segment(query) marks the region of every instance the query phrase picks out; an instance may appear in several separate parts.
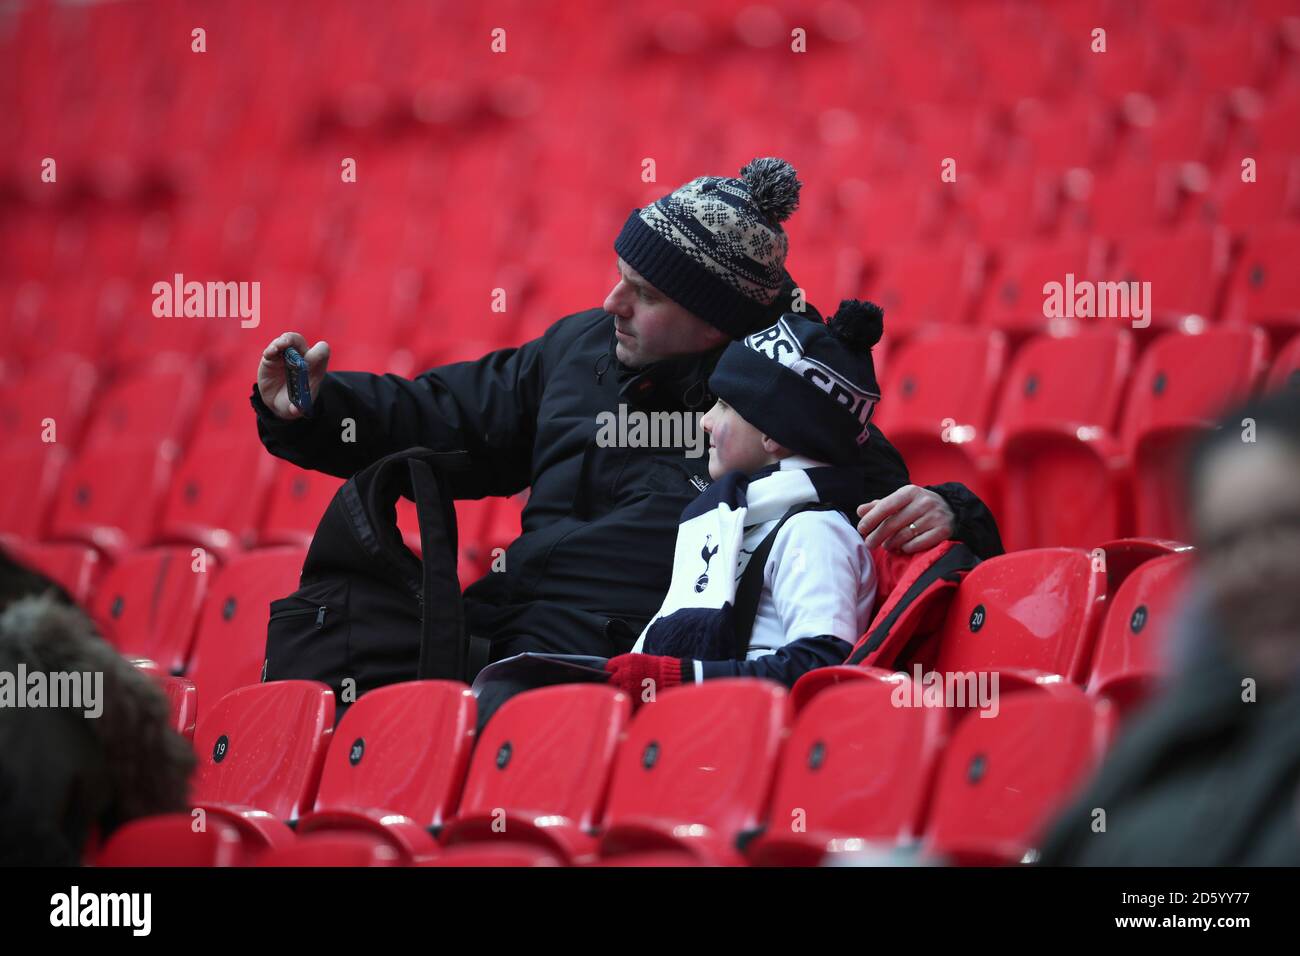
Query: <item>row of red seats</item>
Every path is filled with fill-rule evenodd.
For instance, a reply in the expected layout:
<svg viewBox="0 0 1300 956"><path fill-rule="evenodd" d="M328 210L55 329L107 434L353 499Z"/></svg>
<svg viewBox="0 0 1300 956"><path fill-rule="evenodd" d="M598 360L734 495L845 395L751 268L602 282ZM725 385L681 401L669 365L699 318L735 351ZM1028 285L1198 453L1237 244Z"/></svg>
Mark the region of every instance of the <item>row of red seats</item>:
<svg viewBox="0 0 1300 956"><path fill-rule="evenodd" d="M257 440L249 401L252 385L248 371L237 371L205 386L189 364L173 356L153 362L149 371L97 393L95 369L88 361L66 357L45 363L38 372L0 390L0 432L7 446L3 459L16 485L27 492L0 502L0 531L28 539L51 537L90 543L111 559L149 543L185 543L207 549L218 561L245 547L307 543L340 481L330 476L300 469L268 456ZM477 577L486 551L507 545L518 532L519 503L459 502L468 578ZM419 549L412 505L402 501L398 519L410 543ZM411 366L396 369L345 348L341 357L361 357L360 366L411 373Z"/></svg>
<svg viewBox="0 0 1300 956"><path fill-rule="evenodd" d="M601 186L573 183L601 200L575 213L564 189L540 196L522 186L499 157L504 152L563 182L575 174L520 133L506 133L460 148L473 164L421 149L379 145L355 151L359 180L345 185L339 178L339 151L322 151L206 181L200 191L172 212L101 210L83 222L84 208L60 217L42 209L17 210L7 239L4 269L28 279L78 273L91 263L91 272L117 277L152 276L163 249L177 268L187 272L314 270L328 274L361 275L377 264L391 269L426 262L440 222L451 223L487 261L529 253L528 235L544 231L549 241L580 252L608 242L628 208L659 197L664 183L730 164L727 157L693 157L689 165L674 161L650 141L638 145L657 160L657 183L639 184L641 158L613 156L590 170ZM1033 165L998 176L981 169L951 142L901 165L908 175L888 177L872 173L855 142L842 163L791 145L791 155L810 187L800 214L790 221L792 248L825 246L826 236L854 236L848 245L871 256L896 244L952 238L999 245L1083 230L1110 237L1186 224L1221 224L1240 237L1261 224L1297 216L1297 142L1238 149L1217 178L1197 164L1138 159L1099 173L1096 161L1082 154L1065 157L1062 170ZM483 195L491 195L502 215L487 218L470 215ZM954 182L940 182L941 160L956 158ZM458 191L450 195L427 185L457 176ZM1242 157L1254 160L1255 181L1242 182ZM758 154L774 150L769 137L752 142ZM1290 124L1300 127L1300 99ZM743 142L727 152L740 154Z"/></svg>
<svg viewBox="0 0 1300 956"><path fill-rule="evenodd" d="M941 244L932 247L902 246L882 255L869 278L844 286L858 289L886 310L887 341L894 345L925 325L974 324L1004 330L1020 339L1060 324L1048 315L1046 291L1050 282L1062 287L1057 316L1075 315L1076 296L1065 290L1101 282L1125 284L1124 302L1129 302L1129 283L1138 282L1151 334L1168 329L1194 330L1217 320L1263 325L1280 341L1300 330L1300 281L1291 265L1300 251L1300 222L1259 229L1233 259L1229 237L1222 229L1189 227L1177 232L1135 234L1116 246L1086 236L1011 245L1000 250L991 269L981 248L965 244ZM1082 319L1105 325L1131 324L1136 299L1119 315L1096 316L1115 305L1096 297Z"/></svg>
<svg viewBox="0 0 1300 956"><path fill-rule="evenodd" d="M98 556L92 549L67 545L19 544L13 547L18 556L56 578L87 608L103 634L126 657L151 661L161 674L182 675L198 692L198 703L205 707L232 690L259 681L265 646L267 608L271 602L294 591L305 552L302 548L267 548L236 556L223 567L206 567L184 548L157 548L136 552L101 574ZM1114 653L1099 651L1096 657L1102 672L1089 670L1106 594L1117 594L1136 562L1175 550L1168 544L1123 540L1086 552L1062 548L1019 552L987 562L960 595L971 595L966 608L960 599L931 647L919 654L928 660L938 648L940 669L955 670L1015 664L1045 674L1056 674L1081 686L1110 683L1104 672L1155 672L1151 657L1124 653L1122 666L1100 664ZM973 646L964 630L976 604L996 623ZM1042 621L1020 630L1014 623L1025 614L1047 614L1046 638ZM1117 622L1126 619L1132 608L1111 612ZM822 676L836 680L837 669L827 669ZM989 633L998 635L991 647Z"/></svg>
<svg viewBox="0 0 1300 956"><path fill-rule="evenodd" d="M120 78L142 103L182 123L181 102L200 115L216 95L212 64L219 64L228 83L258 80L283 91L300 111L309 113L323 99L329 111L356 122L383 115L386 98L411 96L429 78L461 79L461 98L484 95L479 86L502 72L485 48L491 26L509 23L517 30L513 67L550 75L547 50L591 31L602 58L635 57L645 78L675 70L679 58L653 55L661 43L689 55L734 39L750 58L782 53L790 33L777 9L747 10L735 16L735 29L716 30L699 10L654 11L641 30L610 30L599 16L543 21L525 11L484 11L482 18L428 20L424 11L418 31L397 30L398 17L367 20L344 8L304 29L302 17L262 17L259 30L237 29L221 14L204 8L198 18L139 3L152 17L137 29L123 29L119 15L63 13L51 24L36 14L14 34L23 74L68 76L53 92L23 100L23 118L40 123L35 106L101 97L110 116L116 102L88 80L106 73ZM882 28L867 27L877 18L868 11L828 5L815 16L787 14L813 34L826 56L806 58L805 94L844 76L847 55L887 68L851 71L868 99L894 102L951 97L963 103L980 97L1009 103L1026 96L1058 97L1079 88L1113 96L1136 90L1157 94L1283 85L1295 78L1296 29L1276 11L1215 26L1167 30L1168 12L1147 20L1119 8L1094 11L1091 24L1054 25L1054 17L1006 8L985 18L956 15L949 7L922 8L952 27L942 30L910 17L882 17ZM753 86L736 78L718 90L720 102L734 103L750 115L765 106ZM276 130L265 98L252 97L237 114L258 131ZM210 26L214 38L206 60L188 54L188 31L199 18ZM1106 55L1090 53L1091 30L1103 22L1112 33ZM84 62L82 69L55 71L45 31L54 32L61 64ZM482 51L453 45L463 28L483 37ZM184 129L211 137L216 133L190 118ZM120 43L86 42L120 34ZM459 69L450 72L436 65L448 59Z"/></svg>
<svg viewBox="0 0 1300 956"><path fill-rule="evenodd" d="M133 293L122 280L79 279L0 285L0 322L15 345L9 361L37 368L48 378L51 340L66 354L89 356L101 367L129 371L155 362L159 353L187 354L187 363L237 377L241 363L277 329L295 327L327 337L348 367L409 373L419 360L438 363L475 356L534 336L561 314L599 304L613 277L606 252L577 264L574 278L557 276L540 264L440 271L437 281L418 278L424 270L370 269L366 281L339 281L332 292L310 274L276 271L259 280L263 324L243 329L238 318L154 318L151 284L138 283ZM1060 324L1046 315L1044 288L1049 283L1150 282L1145 300L1150 324L1138 344L1164 329L1196 330L1207 322L1244 322L1265 326L1277 347L1300 327L1300 280L1291 265L1300 253L1300 222L1258 228L1236 251L1222 228L1188 226L1176 232L1135 234L1116 246L1085 236L1010 244L997 251L957 241L929 246L900 244L870 260L860 251L829 252L815 259L796 254L790 268L824 310L854 289L886 308L886 346L896 345L927 325L977 324L1005 331L1017 346L1028 335ZM504 311L493 310L495 289L505 293Z"/></svg>
<svg viewBox="0 0 1300 956"><path fill-rule="evenodd" d="M1047 545L1083 546L1102 537L1128 535L1188 539L1181 498L1183 453L1189 440L1211 425L1225 407L1263 388L1295 387L1300 376L1300 336L1292 340L1269 364L1267 336L1256 327L1227 325L1208 328L1199 334L1168 333L1155 339L1137 361L1132 336L1124 329L1088 327L1063 335L1032 338L1009 363L1007 344L1002 332L976 329L947 329L921 333L889 357L877 422L903 455L914 482L925 484L957 480L976 490L995 512L1007 550Z"/></svg>
<svg viewBox="0 0 1300 956"><path fill-rule="evenodd" d="M504 704L474 746L474 700L463 684L430 681L374 690L351 708L331 735L334 698L328 688L309 682L278 682L236 691L200 720L194 742L201 761L191 795L203 827L192 814L140 819L117 831L92 861L99 866L327 865L538 866L571 865L816 865L826 853L901 846L960 863L1011 863L1031 858L1040 828L1101 757L1114 727L1109 706L1068 687L1008 693L992 721L970 715L950 731L943 710L896 706L896 689L910 692L910 678L898 682L857 682L822 693L790 724L785 690L766 681L730 680L666 692L629 722L627 696L608 687L573 684L528 692Z"/></svg>
<svg viewBox="0 0 1300 956"><path fill-rule="evenodd" d="M1030 860L1042 826L1103 753L1119 714L1129 713L1147 696L1159 671L1168 622L1191 565L1187 554L1141 560L1163 549L1143 543L1115 543L1110 566L1100 570L1094 555L1066 550L1029 552L985 562L963 582L939 634L932 669L946 675L999 673L990 697L934 700L911 676L845 666L812 672L790 694L766 681L721 681L667 692L626 726L630 702L611 688L589 685L554 687L517 696L492 717L475 748L473 698L461 683L428 681L384 688L361 697L331 735L334 702L330 690L309 682L281 682L236 690L200 717L194 745L201 761L192 796L208 827L196 836L191 816L138 822L122 830L97 858L101 865L220 865L258 859L270 865L430 863L434 865L675 864L815 864L828 852L862 849L871 842L915 847L963 864ZM1088 683L1088 694L1062 677Z"/></svg>
<svg viewBox="0 0 1300 956"><path fill-rule="evenodd" d="M90 614L104 636L126 657L155 662L161 674L184 675L208 703L236 688L259 680L265 645L269 603L295 591L306 554L305 544L269 546L226 556L207 554L187 546L148 547L107 561L91 546L65 543L37 543L5 537L3 546L59 582ZM517 514L510 531L509 502L501 502L502 510L487 510L462 501L457 507L462 529L459 569L462 588L489 571L497 548L504 548L518 532ZM405 543L419 554L418 528L403 520Z"/></svg>

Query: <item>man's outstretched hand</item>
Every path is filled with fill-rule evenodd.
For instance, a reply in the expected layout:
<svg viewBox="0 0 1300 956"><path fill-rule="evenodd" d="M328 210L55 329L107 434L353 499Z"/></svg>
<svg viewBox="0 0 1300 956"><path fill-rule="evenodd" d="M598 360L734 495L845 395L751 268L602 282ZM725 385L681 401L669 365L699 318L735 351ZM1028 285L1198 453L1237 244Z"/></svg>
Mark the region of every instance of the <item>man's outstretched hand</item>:
<svg viewBox="0 0 1300 956"><path fill-rule="evenodd" d="M311 395L313 403L317 397L321 382L326 374L330 353L329 344L323 340L308 349L304 336L295 332L285 332L271 342L263 352L257 372L257 384L262 401L281 419L292 420L302 417L302 411L290 401L282 351L290 347L295 348L307 360Z"/></svg>
<svg viewBox="0 0 1300 956"><path fill-rule="evenodd" d="M943 497L928 489L914 485L905 485L884 498L867 502L856 509L860 519L857 530L865 536L867 548L883 545L886 549L908 554L918 553L949 539L955 531L955 514Z"/></svg>

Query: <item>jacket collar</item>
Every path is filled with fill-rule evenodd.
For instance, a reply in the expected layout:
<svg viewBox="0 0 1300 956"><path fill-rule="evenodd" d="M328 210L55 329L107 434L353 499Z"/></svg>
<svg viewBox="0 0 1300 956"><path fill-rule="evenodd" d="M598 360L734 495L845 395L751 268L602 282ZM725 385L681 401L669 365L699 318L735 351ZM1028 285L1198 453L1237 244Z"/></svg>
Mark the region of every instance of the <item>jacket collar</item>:
<svg viewBox="0 0 1300 956"><path fill-rule="evenodd" d="M611 363L615 370L621 398L629 404L648 411L685 411L706 412L715 400L708 387L708 378L726 346L708 351L664 359L639 368L632 368L619 361L614 351L616 343L611 325Z"/></svg>

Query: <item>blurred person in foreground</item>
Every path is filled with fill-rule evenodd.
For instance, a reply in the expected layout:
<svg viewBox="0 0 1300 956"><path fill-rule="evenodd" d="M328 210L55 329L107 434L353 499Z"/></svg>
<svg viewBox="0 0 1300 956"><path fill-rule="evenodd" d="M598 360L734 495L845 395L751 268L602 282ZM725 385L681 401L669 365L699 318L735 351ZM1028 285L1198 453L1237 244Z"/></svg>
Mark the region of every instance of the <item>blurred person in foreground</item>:
<svg viewBox="0 0 1300 956"><path fill-rule="evenodd" d="M60 586L0 550L0 866L77 866L116 827L136 817L186 810L188 780L196 762L187 741L171 728L166 696L148 675L125 660L97 632L93 623ZM80 706L55 706L54 675L92 675L99 688L94 700L83 699ZM35 696L36 685L43 684L47 693ZM15 695L26 695L20 707Z"/></svg>
<svg viewBox="0 0 1300 956"><path fill-rule="evenodd" d="M1300 864L1300 396L1292 392L1262 398L1243 406L1197 443L1190 455L1187 484L1197 561L1191 596L1174 633L1172 650L1179 660L1167 689L1124 733L1083 795L1056 821L1043 845L1041 864L1098 865L1212 866ZM1104 832L1097 824L1104 809Z"/></svg>

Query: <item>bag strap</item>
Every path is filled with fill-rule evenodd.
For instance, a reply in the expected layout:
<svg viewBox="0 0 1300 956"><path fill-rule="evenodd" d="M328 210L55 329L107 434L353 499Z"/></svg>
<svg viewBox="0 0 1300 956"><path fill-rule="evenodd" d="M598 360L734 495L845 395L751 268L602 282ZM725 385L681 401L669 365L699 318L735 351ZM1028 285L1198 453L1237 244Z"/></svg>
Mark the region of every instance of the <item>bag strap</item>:
<svg viewBox="0 0 1300 956"><path fill-rule="evenodd" d="M879 622L871 632L859 641L845 663L851 665L863 665L867 658L880 648L900 618L927 590L938 582L956 584L981 561L967 545L956 541L952 547L943 553L912 582L884 619ZM896 657L900 660L906 660L910 646Z"/></svg>
<svg viewBox="0 0 1300 956"><path fill-rule="evenodd" d="M407 461L418 518L422 552L421 637L417 679L448 678L464 674L466 649L464 609L457 571L458 540L454 507L440 472L435 471L427 457L410 457Z"/></svg>
<svg viewBox="0 0 1300 956"><path fill-rule="evenodd" d="M736 640L734 659L743 660L747 654L764 582L764 569L777 535L787 520L797 514L809 511L836 510L834 504L812 501L792 506L782 517L756 548L746 566L736 591L733 617Z"/></svg>

